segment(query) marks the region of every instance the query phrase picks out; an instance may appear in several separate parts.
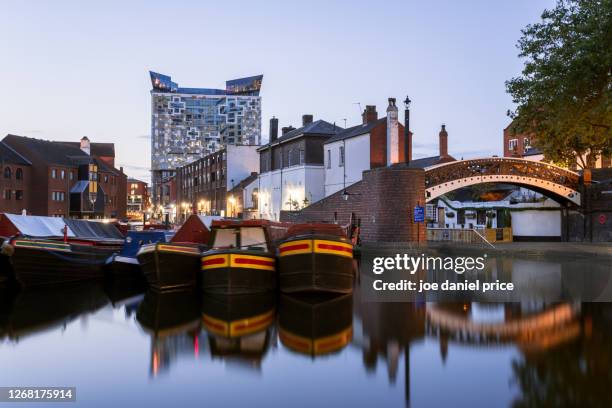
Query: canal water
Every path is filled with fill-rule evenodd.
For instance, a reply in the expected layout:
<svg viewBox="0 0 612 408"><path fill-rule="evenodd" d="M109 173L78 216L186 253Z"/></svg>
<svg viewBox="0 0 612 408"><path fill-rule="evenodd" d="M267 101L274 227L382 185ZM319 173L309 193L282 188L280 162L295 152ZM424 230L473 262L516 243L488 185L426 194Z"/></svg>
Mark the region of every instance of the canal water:
<svg viewBox="0 0 612 408"><path fill-rule="evenodd" d="M533 298L526 302L490 303L479 301L445 302L374 302L364 299L364 279L357 279L354 295L306 297L263 295L227 299L184 293L157 295L132 288L93 284L61 289L0 293L0 386L76 386L77 402L47 404L54 407L136 407L327 406L497 407L518 406L612 406L612 303L550 302ZM552 283L555 268L578 275L598 261L529 260L527 271L524 261L504 257L505 277L512 279L512 268L520 268L521 279L547 271Z"/></svg>

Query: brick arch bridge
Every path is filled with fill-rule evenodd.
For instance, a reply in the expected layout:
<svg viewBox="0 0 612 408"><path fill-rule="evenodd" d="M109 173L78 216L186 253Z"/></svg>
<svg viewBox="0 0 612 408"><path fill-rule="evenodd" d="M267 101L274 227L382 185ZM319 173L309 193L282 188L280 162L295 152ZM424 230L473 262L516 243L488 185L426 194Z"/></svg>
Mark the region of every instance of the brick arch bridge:
<svg viewBox="0 0 612 408"><path fill-rule="evenodd" d="M502 158L492 157L487 158L464 160L445 163L425 168L425 185L426 201L430 201L444 194L460 188L483 183L503 183L523 186L542 193L560 201L570 202L576 205L581 206L581 196L579 191L579 175L569 170L553 165L545 163L516 158Z"/></svg>

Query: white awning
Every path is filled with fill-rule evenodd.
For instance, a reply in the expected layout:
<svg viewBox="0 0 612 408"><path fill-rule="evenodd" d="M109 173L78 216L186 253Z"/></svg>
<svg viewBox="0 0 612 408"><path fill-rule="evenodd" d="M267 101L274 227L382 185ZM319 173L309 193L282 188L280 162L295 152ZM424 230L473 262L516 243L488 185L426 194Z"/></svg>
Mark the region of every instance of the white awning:
<svg viewBox="0 0 612 408"><path fill-rule="evenodd" d="M63 229L66 225L63 218L39 216L27 216L5 213L5 215L9 220L23 235L33 237L63 237ZM74 232L68 227L67 233L68 237L75 237Z"/></svg>

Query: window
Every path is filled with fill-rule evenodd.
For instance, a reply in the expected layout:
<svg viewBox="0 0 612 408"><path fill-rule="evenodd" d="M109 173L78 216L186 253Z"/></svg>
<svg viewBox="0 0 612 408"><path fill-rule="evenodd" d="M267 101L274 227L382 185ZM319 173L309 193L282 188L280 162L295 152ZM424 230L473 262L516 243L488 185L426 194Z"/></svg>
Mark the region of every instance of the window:
<svg viewBox="0 0 612 408"><path fill-rule="evenodd" d="M343 167L344 166L345 158L345 153L344 146L340 146L339 151L339 167Z"/></svg>
<svg viewBox="0 0 612 408"><path fill-rule="evenodd" d="M63 181L65 178L65 170L62 169L60 173L60 177Z"/></svg>
<svg viewBox="0 0 612 408"><path fill-rule="evenodd" d="M108 176L106 175L104 175L104 183L108 183Z"/></svg>
<svg viewBox="0 0 612 408"><path fill-rule="evenodd" d="M17 168L16 172L15 173L16 180L22 180L23 178L23 170L21 168Z"/></svg>
<svg viewBox="0 0 612 408"><path fill-rule="evenodd" d="M526 151L531 147L530 144L530 139L528 138L524 138L524 152L528 152Z"/></svg>
<svg viewBox="0 0 612 408"><path fill-rule="evenodd" d="M327 150L327 168L330 169L331 167L331 150Z"/></svg>
<svg viewBox="0 0 612 408"><path fill-rule="evenodd" d="M15 199L19 201L22 200L23 200L23 190L16 190L15 193Z"/></svg>
<svg viewBox="0 0 612 408"><path fill-rule="evenodd" d="M10 179L12 175L12 172L10 167L5 167L4 172L4 178L6 179Z"/></svg>
<svg viewBox="0 0 612 408"><path fill-rule="evenodd" d="M69 175L70 180L72 181L74 178L74 173L71 171Z"/></svg>
<svg viewBox="0 0 612 408"><path fill-rule="evenodd" d="M57 170L53 168L52 170L51 168L51 177L52 179L56 179L57 177Z"/></svg>
<svg viewBox="0 0 612 408"><path fill-rule="evenodd" d="M59 191L53 191L51 196L52 200L52 201L56 201L63 202L65 199L65 192Z"/></svg>
<svg viewBox="0 0 612 408"><path fill-rule="evenodd" d="M509 141L508 148L511 152L512 151L516 150L518 142L518 139L510 139Z"/></svg>
<svg viewBox="0 0 612 408"><path fill-rule="evenodd" d="M305 160L305 152L302 148L299 152L299 164L304 164Z"/></svg>
<svg viewBox="0 0 612 408"><path fill-rule="evenodd" d="M8 189L4 190L4 199L7 200L11 200L12 196L12 190Z"/></svg>

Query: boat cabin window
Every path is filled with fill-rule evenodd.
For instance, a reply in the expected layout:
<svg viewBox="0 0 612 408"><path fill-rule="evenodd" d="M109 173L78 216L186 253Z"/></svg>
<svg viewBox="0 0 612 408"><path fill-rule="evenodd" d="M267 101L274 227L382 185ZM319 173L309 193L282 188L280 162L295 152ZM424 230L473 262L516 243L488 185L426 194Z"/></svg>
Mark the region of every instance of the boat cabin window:
<svg viewBox="0 0 612 408"><path fill-rule="evenodd" d="M237 229L223 228L217 230L215 234L215 238L213 246L217 248L233 248L237 246L238 233Z"/></svg>
<svg viewBox="0 0 612 408"><path fill-rule="evenodd" d="M241 230L241 247L244 249L253 249L267 251L267 247L264 229L260 227L242 227Z"/></svg>

